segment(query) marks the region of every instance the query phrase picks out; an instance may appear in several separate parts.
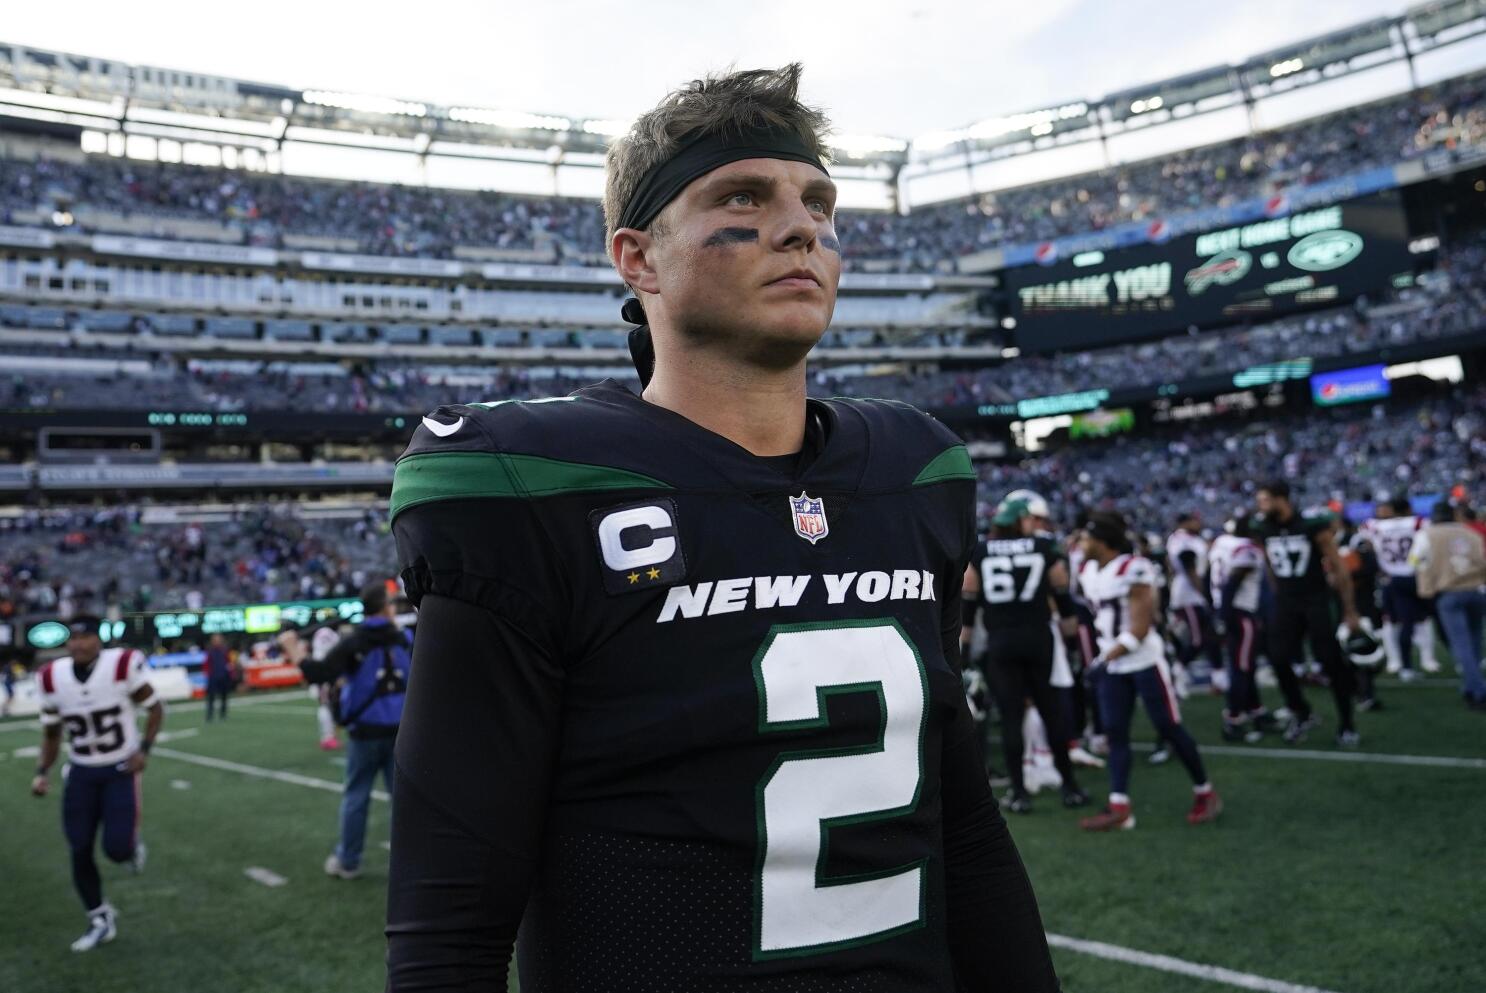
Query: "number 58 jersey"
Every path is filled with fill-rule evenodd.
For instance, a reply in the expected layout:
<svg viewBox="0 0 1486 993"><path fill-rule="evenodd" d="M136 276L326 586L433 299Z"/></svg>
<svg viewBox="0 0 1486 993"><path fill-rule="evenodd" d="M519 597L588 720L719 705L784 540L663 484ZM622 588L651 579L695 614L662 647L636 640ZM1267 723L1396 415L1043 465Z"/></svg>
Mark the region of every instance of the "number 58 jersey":
<svg viewBox="0 0 1486 993"><path fill-rule="evenodd" d="M468 776L466 789L500 796L466 819L537 816L534 888L523 914L518 954L523 990L864 991L923 993L954 988L947 933L943 819L947 755L961 755L970 780L985 786L958 670L959 586L973 543L973 468L960 439L918 410L885 401L809 401L806 457L798 468L759 457L610 381L558 400L444 407L426 419L397 468L391 509L404 581L415 602L436 596L474 604L498 620L503 645L488 660L522 703ZM443 758L413 759L425 738L424 715L455 739L479 741L478 728L454 728L448 710L420 712L420 683L451 659L418 657L399 743L399 785L433 798L459 793L458 779L440 780ZM395 863L388 934L438 929L410 913ZM551 775L507 797L510 780L490 766L528 770L551 754ZM484 676L469 661L472 694Z"/></svg>
<svg viewBox="0 0 1486 993"><path fill-rule="evenodd" d="M104 767L121 763L139 749L139 735L132 696L141 688L149 686L147 665L144 654L131 648L110 648L102 651L90 670L80 679L73 659L63 656L43 666L37 675L41 693L41 723L45 726L64 725L68 738L70 762L77 765Z"/></svg>

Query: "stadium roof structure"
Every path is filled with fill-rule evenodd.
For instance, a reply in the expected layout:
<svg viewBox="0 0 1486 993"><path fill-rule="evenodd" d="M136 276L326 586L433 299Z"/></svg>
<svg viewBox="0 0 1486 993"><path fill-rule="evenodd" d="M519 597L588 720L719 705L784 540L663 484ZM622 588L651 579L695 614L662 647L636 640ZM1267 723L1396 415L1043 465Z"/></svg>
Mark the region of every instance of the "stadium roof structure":
<svg viewBox="0 0 1486 993"><path fill-rule="evenodd" d="M602 167L605 148L631 122L519 110L458 106L327 89L303 89L37 49L0 42L0 124L75 136L82 131L207 144L271 155L291 142L549 166ZM847 178L881 181L895 188L905 166L929 173L1114 135L1182 118L1240 105L1391 62L1407 61L1412 75L1415 55L1486 33L1486 0L1430 0L1394 17L1375 19L1287 45L1242 61L1122 90L1097 99L1077 100L977 122L960 129L923 134L911 139L880 135L836 135L832 156ZM123 140L107 147L123 155Z"/></svg>

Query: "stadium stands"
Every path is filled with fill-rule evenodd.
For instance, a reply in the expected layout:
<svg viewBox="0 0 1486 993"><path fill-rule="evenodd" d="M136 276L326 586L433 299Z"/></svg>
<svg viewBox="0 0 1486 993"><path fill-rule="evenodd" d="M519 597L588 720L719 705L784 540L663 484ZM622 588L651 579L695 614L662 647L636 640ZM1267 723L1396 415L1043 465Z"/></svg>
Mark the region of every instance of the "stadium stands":
<svg viewBox="0 0 1486 993"><path fill-rule="evenodd" d="M1390 410L1382 406L1340 408L1281 418L1257 417L1237 425L1233 420L1166 430L1142 437L1071 446L1012 463L982 463L980 470L982 513L1009 491L1030 487L1051 500L1059 523L1072 524L1083 511L1117 506L1138 528L1163 534L1173 526L1178 512L1197 510L1208 526L1218 526L1237 509L1252 512L1254 489L1269 478L1294 480L1298 500L1311 507L1332 500L1372 500L1399 492L1448 493L1457 485L1478 494L1486 478L1486 389L1476 387Z"/></svg>
<svg viewBox="0 0 1486 993"><path fill-rule="evenodd" d="M866 374L820 367L810 382L813 395L869 396L903 400L929 409L996 403L1087 389L1094 383L1116 389L1221 374L1297 356L1325 358L1430 340L1480 330L1486 310L1486 238L1478 234L1457 244L1445 255L1441 276L1372 305L1352 306L1135 344L1017 359L977 369ZM112 407L125 409L188 408L218 411L267 410L412 414L458 400L518 399L566 393L599 377L557 369L397 360L259 360L183 359L157 353L151 360L100 365L79 355L109 354L108 350L25 346L8 348L9 355L38 354L56 358L43 369L12 373L2 404L18 408ZM447 344L529 345L532 335L512 329L475 331L465 328L440 328ZM619 362L605 374L633 382L620 332L549 332L555 337L577 336L595 347L619 351ZM878 331L832 331L823 347L845 349L882 343L890 339ZM241 335L249 324L226 318L205 318L214 335ZM901 340L926 346L964 340L964 333L922 333ZM265 337L284 339L282 325L303 330L303 322L265 321ZM33 326L38 322L34 309L20 318ZM332 336L345 341L361 325ZM78 319L95 327L93 313Z"/></svg>
<svg viewBox="0 0 1486 993"><path fill-rule="evenodd" d="M382 511L346 509L338 516L317 515L310 523L290 500L244 508L228 516L218 513L212 519L152 524L150 511L138 505L48 511L30 510L0 520L0 618L28 612L70 615L73 609L90 609L105 605L131 611L199 608L204 604L227 604L356 595L370 577L385 571L394 554Z"/></svg>
<svg viewBox="0 0 1486 993"><path fill-rule="evenodd" d="M32 160L0 160L0 224L74 227L81 230L290 248L308 248L430 258L500 259L585 265L605 264L601 209L592 201L318 180L96 157L81 164L43 156ZM1478 144L1486 137L1486 78L1472 74L1424 90L1254 136L1098 172L914 210L908 215L843 213L837 223L849 265L912 271L954 271L955 259L1009 242L1029 242L1234 202L1422 156L1432 150Z"/></svg>

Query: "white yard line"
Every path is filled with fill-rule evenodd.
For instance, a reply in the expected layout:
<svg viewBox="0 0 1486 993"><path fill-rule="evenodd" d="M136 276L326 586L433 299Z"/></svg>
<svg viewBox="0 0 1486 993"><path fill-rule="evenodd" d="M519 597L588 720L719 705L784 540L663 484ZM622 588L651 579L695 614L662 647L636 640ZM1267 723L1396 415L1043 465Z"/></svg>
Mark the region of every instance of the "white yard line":
<svg viewBox="0 0 1486 993"><path fill-rule="evenodd" d="M164 757L222 771L232 772L247 776L292 784L341 794L344 785L339 782L282 771L269 769L165 748L155 748L151 756ZM371 794L373 798L384 802L391 799L385 791L374 789Z"/></svg>
<svg viewBox="0 0 1486 993"><path fill-rule="evenodd" d="M1242 989L1274 993L1335 993L1318 987L1278 980L1216 966L1191 962L1168 956L1150 953L1101 942L1090 941L1049 933L1046 938L1051 946L1105 959L1222 984Z"/></svg>
<svg viewBox="0 0 1486 993"><path fill-rule="evenodd" d="M1198 746L1204 754L1224 756L1271 759L1323 761L1349 763L1486 770L1486 759L1461 757L1362 752L1358 751L1324 751L1311 749L1247 747L1203 744ZM1148 752L1154 749L1150 743L1133 744L1135 750Z"/></svg>
<svg viewBox="0 0 1486 993"><path fill-rule="evenodd" d="M244 873L248 878L267 887L275 888L287 885L288 879L266 868L253 866L245 868Z"/></svg>

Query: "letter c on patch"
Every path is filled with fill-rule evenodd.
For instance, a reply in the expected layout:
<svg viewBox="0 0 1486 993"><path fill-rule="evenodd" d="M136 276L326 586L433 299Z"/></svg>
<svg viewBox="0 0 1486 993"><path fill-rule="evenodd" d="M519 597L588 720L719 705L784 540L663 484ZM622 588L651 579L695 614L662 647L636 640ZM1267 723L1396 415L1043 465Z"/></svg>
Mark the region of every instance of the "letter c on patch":
<svg viewBox="0 0 1486 993"><path fill-rule="evenodd" d="M651 505L622 510L606 516L598 525L597 533L605 565L611 570L624 571L666 562L676 554L676 538L672 535L656 537L656 532L664 530L674 531L674 523L669 513L662 507ZM646 530L647 543L637 548L625 548L621 539L623 532L642 528Z"/></svg>

